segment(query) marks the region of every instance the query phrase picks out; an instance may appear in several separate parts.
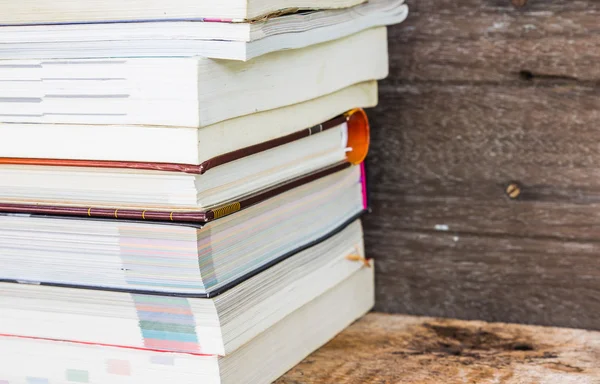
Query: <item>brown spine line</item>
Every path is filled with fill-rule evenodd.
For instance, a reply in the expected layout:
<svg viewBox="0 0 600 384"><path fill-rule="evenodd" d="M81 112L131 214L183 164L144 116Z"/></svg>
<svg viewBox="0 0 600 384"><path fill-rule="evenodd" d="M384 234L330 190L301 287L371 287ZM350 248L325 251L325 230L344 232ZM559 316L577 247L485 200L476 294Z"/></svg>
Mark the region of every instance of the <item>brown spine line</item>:
<svg viewBox="0 0 600 384"><path fill-rule="evenodd" d="M10 213L52 215L98 218L105 218L123 220L167 221L188 222L207 222L206 212L180 211L164 211L144 210L116 209L108 208L51 206L39 205L0 204L0 211Z"/></svg>

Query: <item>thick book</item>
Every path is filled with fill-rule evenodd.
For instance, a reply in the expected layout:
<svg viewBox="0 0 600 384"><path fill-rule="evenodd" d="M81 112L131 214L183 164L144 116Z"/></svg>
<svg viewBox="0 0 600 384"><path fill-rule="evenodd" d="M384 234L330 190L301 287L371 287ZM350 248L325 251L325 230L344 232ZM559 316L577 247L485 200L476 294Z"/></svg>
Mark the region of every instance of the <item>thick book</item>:
<svg viewBox="0 0 600 384"><path fill-rule="evenodd" d="M304 176L344 163L360 164L367 154L369 145L369 122L363 109L355 109L328 121L278 138L223 154L204 161L200 165L186 164L55 159L0 158L0 210L7 212L26 212L51 213L92 217L107 217L156 220L184 220L189 216L204 222L212 219L216 212L243 208L291 187L288 181L296 180L293 185L303 184Z"/></svg>
<svg viewBox="0 0 600 384"><path fill-rule="evenodd" d="M64 340L110 346L201 354L228 355L294 311L348 278L362 268L371 268L370 262L365 259L360 221L356 220L325 240L240 283L215 298L178 297L91 289L83 289L25 284L0 283L0 306L2 310L0 321L0 333L54 340Z"/></svg>
<svg viewBox="0 0 600 384"><path fill-rule="evenodd" d="M303 48L270 53L247 62L191 57L185 58L120 58L98 59L10 60L0 62L0 121L7 123L39 123L157 125L187 127L202 127L238 117L300 103L335 92L349 86L366 81L384 79L388 73L388 59L386 27L376 27L340 39Z"/></svg>
<svg viewBox="0 0 600 384"><path fill-rule="evenodd" d="M377 81L368 81L353 85L323 96L300 103L238 117L204 127L177 127L163 126L21 123L0 123L0 158L15 158L114 161L153 163L170 163L197 166L215 157L303 131L310 127L317 126L352 109L374 107L378 102Z"/></svg>
<svg viewBox="0 0 600 384"><path fill-rule="evenodd" d="M366 0L200 0L98 0L0 0L0 25L72 23L82 23L145 20L205 20L236 21L255 20L279 14L283 14L302 10L344 8L358 4Z"/></svg>
<svg viewBox="0 0 600 384"><path fill-rule="evenodd" d="M150 292L212 298L251 276L323 240L360 215L366 208L366 192L363 166L340 165L261 193L253 201L242 201L209 211L197 213L176 212L115 211L105 213L99 210L40 206L19 207L17 214L4 213L0 217L0 280L5 281L61 286L71 286L143 293ZM0 205L0 211L9 212L13 207Z"/></svg>
<svg viewBox="0 0 600 384"><path fill-rule="evenodd" d="M53 383L72 382L161 384L166 383L191 384L270 384L372 308L374 304L373 268L361 268L346 279L291 313L227 356L192 354L107 346L22 337L11 335L0 335L0 359L3 365L0 380L16 383ZM75 327L81 329L94 328L93 318L88 318ZM118 331L114 326L102 330L107 335Z"/></svg>
<svg viewBox="0 0 600 384"><path fill-rule="evenodd" d="M255 22L172 21L114 23L7 26L0 28L0 59L101 58L130 57L167 57L200 56L219 59L248 60L272 52L288 49L296 49L337 39L374 27L396 24L406 20L408 9L403 0L372 0L366 3L343 9L294 13Z"/></svg>

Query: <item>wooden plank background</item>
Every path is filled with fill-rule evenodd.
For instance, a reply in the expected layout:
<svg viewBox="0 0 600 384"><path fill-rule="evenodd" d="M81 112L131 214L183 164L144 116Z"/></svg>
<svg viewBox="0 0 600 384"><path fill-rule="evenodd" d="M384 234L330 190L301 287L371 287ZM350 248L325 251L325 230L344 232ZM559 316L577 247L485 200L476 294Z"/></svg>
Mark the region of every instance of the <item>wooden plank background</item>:
<svg viewBox="0 0 600 384"><path fill-rule="evenodd" d="M282 377L275 384L474 384L598 384L600 377L600 333L582 330L521 325L464 321L372 313L355 323Z"/></svg>
<svg viewBox="0 0 600 384"><path fill-rule="evenodd" d="M390 77L380 84L380 105L370 113L372 124L372 148L368 160L370 202L374 212L364 220L369 255L377 260L377 310L410 314L600 329L600 86L600 1L529 0L523 8L517 8L508 0L406 0L412 11L406 23L390 28ZM522 192L517 199L510 199L505 192L510 183L516 183Z"/></svg>

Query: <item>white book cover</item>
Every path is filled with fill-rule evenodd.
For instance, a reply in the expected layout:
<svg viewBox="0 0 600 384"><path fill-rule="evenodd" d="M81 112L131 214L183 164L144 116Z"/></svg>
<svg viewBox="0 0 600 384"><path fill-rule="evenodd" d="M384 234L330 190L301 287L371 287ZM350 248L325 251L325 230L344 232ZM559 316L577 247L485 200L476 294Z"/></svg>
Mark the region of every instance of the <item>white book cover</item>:
<svg viewBox="0 0 600 384"><path fill-rule="evenodd" d="M292 105L320 97L364 81L384 79L388 73L387 33L385 27L376 27L340 39L299 49L271 53L247 62L201 58L163 58L28 60L0 60L0 122L9 123L94 124L155 125L190 127L203 127L233 118Z"/></svg>
<svg viewBox="0 0 600 384"><path fill-rule="evenodd" d="M103 22L153 20L201 20L236 21L255 20L271 15L303 10L347 8L367 0L205 0L46 0L0 0L0 25L17 25Z"/></svg>
<svg viewBox="0 0 600 384"><path fill-rule="evenodd" d="M403 0L372 0L366 3L343 9L296 13L254 22L170 21L114 23L7 26L0 28L0 59L101 58L132 57L175 57L198 56L246 61L265 54L286 49L296 49L337 39L374 27L396 24L406 20L408 9Z"/></svg>

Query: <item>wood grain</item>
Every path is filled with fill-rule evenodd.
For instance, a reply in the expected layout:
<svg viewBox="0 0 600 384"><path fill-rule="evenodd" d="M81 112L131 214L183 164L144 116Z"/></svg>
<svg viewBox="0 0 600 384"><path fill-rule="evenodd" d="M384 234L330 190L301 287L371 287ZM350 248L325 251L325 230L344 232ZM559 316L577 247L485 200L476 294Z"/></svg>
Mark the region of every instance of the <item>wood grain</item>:
<svg viewBox="0 0 600 384"><path fill-rule="evenodd" d="M488 233L594 239L600 237L600 209L600 130L597 125L600 120L600 98L582 89L569 89L565 91L560 87L536 89L486 85L469 87L425 84L400 87L383 86L381 106L371 114L373 146L368 160L369 182L374 217L366 218L372 226L388 225L395 228L432 229L437 224L447 224L457 231L480 231ZM506 188L513 180L521 185L522 192L518 200L510 200L505 193ZM383 213L394 215L393 223L378 220Z"/></svg>
<svg viewBox="0 0 600 384"><path fill-rule="evenodd" d="M598 244L575 241L560 241L502 236L486 236L479 233L469 234L450 232L444 234L418 231L388 231L395 240L394 248L379 248L382 253L376 264L378 275L378 298L381 303L393 303L398 312L460 318L564 326L591 329L600 329L597 312L592 309L599 307L598 287L600 283L600 265L598 261ZM371 235L370 242L382 242L384 237ZM396 252L396 257L390 258L382 255Z"/></svg>
<svg viewBox="0 0 600 384"><path fill-rule="evenodd" d="M394 80L468 82L522 82L521 71L530 71L543 79L554 79L598 81L600 70L595 64L600 56L599 43L600 25L597 21L600 10L600 4L594 1L530 1L526 7L517 9L507 0L501 1L462 0L452 1L420 0L408 1L411 12L408 21L390 29L391 61L391 76Z"/></svg>
<svg viewBox="0 0 600 384"><path fill-rule="evenodd" d="M407 22L390 29L391 75L380 85L380 105L369 113L372 125L372 149L367 161L371 214L364 219L368 254L378 260L377 310L391 312L600 329L597 313L600 309L600 282L597 257L600 253L600 92L600 45L600 3L592 1L531 1L517 9L510 1L490 0L408 0L412 12ZM515 182L521 192L516 200L507 196L506 187Z"/></svg>
<svg viewBox="0 0 600 384"><path fill-rule="evenodd" d="M371 314L353 325L318 351L314 353L276 382L276 384L319 384L323 383L356 384L383 384L476 383L480 384L495 383L513 384L530 383L548 384L563 383L591 384L600 382L600 369L596 363L600 358L600 333L580 330L538 327L495 323L471 322L378 314Z"/></svg>

